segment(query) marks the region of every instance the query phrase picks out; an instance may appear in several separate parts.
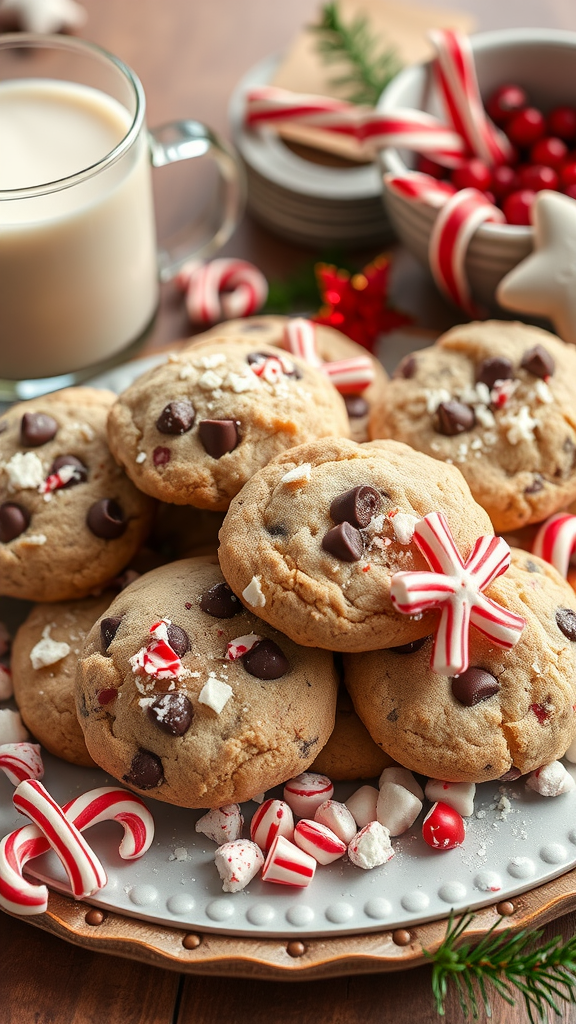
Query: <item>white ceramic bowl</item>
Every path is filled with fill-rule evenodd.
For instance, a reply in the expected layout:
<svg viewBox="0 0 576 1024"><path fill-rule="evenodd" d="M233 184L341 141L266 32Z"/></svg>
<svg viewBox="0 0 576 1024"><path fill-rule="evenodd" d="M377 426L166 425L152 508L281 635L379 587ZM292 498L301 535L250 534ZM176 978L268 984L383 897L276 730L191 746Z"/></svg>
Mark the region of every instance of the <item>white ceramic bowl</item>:
<svg viewBox="0 0 576 1024"><path fill-rule="evenodd" d="M510 29L483 33L470 37L481 93L485 100L498 85L512 82L525 88L533 104L546 112L560 104L576 104L576 33L550 29ZM478 229L468 249L466 268L474 297L486 305L495 306L495 290L499 282L512 268L532 251L533 228L524 226L485 224ZM378 104L379 111L389 112L401 106L423 109L440 117L444 116L432 79L430 64L407 67L387 87ZM398 236L411 253L426 266L429 238L437 211L424 205L416 205L384 189L384 200L391 221ZM415 154L388 148L381 151L380 160L383 172L398 174L415 165Z"/></svg>

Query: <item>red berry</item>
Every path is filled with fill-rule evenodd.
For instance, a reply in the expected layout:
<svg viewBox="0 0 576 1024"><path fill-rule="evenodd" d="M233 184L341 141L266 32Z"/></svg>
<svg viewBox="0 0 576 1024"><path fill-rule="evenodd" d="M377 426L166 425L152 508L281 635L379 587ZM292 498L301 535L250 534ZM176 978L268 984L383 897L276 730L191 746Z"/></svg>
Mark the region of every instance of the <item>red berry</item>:
<svg viewBox="0 0 576 1024"><path fill-rule="evenodd" d="M530 155L530 159L531 163L544 165L559 170L566 158L568 153L568 149L565 143L561 139L554 137L545 137L538 141L532 148Z"/></svg>
<svg viewBox="0 0 576 1024"><path fill-rule="evenodd" d="M547 121L549 131L552 135L557 136L566 141L573 141L576 137L576 109L568 106L559 106L552 110L548 116Z"/></svg>
<svg viewBox="0 0 576 1024"><path fill-rule="evenodd" d="M526 107L528 103L528 97L524 90L518 86L511 84L507 84L500 87L492 93L486 105L487 112L494 122L499 125L504 125L513 114Z"/></svg>
<svg viewBox="0 0 576 1024"><path fill-rule="evenodd" d="M471 158L463 161L462 165L454 170L451 175L451 180L457 189L475 188L483 192L490 187L492 174L490 170L484 162L477 158Z"/></svg>
<svg viewBox="0 0 576 1024"><path fill-rule="evenodd" d="M507 222L516 225L531 225L530 210L536 194L533 190L524 189L511 193L504 199L502 207Z"/></svg>
<svg viewBox="0 0 576 1024"><path fill-rule="evenodd" d="M422 835L424 840L433 850L448 850L461 845L465 837L464 823L460 814L450 806L442 802L436 802L423 820Z"/></svg>
<svg viewBox="0 0 576 1024"><path fill-rule="evenodd" d="M576 200L576 183L568 186L563 189L564 194L571 198Z"/></svg>
<svg viewBox="0 0 576 1024"><path fill-rule="evenodd" d="M545 189L556 190L559 183L559 177L557 171L551 167L539 164L528 164L519 168L518 175L521 189L528 189L536 192Z"/></svg>
<svg viewBox="0 0 576 1024"><path fill-rule="evenodd" d="M425 173L439 180L443 178L447 175L447 170L439 164L423 155L418 157L417 164L417 170L422 173Z"/></svg>
<svg viewBox="0 0 576 1024"><path fill-rule="evenodd" d="M561 184L565 187L576 184L576 160L571 159L565 163L560 172L560 178Z"/></svg>
<svg viewBox="0 0 576 1024"><path fill-rule="evenodd" d="M530 146L544 136L546 128L546 123L544 117L540 111L532 107L527 107L516 114L506 123L506 132L510 140L520 147L525 148Z"/></svg>
<svg viewBox="0 0 576 1024"><path fill-rule="evenodd" d="M519 187L518 177L516 171L511 167L507 165L500 165L493 168L491 188L497 198L503 198L511 192L517 190Z"/></svg>

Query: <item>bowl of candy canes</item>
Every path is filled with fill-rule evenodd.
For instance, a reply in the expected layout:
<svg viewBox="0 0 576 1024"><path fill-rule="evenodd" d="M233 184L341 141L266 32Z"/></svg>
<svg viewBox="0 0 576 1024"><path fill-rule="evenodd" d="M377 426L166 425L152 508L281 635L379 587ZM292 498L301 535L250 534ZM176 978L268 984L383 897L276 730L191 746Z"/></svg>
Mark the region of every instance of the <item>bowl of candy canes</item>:
<svg viewBox="0 0 576 1024"><path fill-rule="evenodd" d="M392 81L381 97L378 110L385 120L390 145L380 151L386 207L397 234L409 250L422 262L429 266L437 285L451 300L473 314L477 301L494 307L496 289L502 278L533 250L531 213L536 195L540 190L556 190L576 199L576 87L574 80L576 33L539 29L490 31L467 38L447 30L430 33L437 55L430 63L406 68Z"/></svg>

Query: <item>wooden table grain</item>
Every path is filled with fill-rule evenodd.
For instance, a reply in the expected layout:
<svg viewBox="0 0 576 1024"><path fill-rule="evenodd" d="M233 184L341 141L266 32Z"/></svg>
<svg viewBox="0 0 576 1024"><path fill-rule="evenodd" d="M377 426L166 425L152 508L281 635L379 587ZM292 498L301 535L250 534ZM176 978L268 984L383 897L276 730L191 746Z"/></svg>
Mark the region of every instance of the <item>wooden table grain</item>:
<svg viewBox="0 0 576 1024"><path fill-rule="evenodd" d="M348 977L329 981L280 983L188 976L79 948L0 912L0 1024L361 1024L432 1024L438 1020L431 997L429 966L394 974ZM227 135L227 102L235 82L256 60L281 49L302 24L313 19L317 0L210 0L83 0L89 16L82 35L116 53L135 69L143 81L148 103L148 123L153 126L181 117L195 117ZM556 27L576 30L576 7L572 0L453 0L452 5L474 12L480 29L523 25ZM399 305L413 313L422 326L445 330L455 320L454 313L437 296L424 273L405 252L397 250L392 292ZM311 253L279 240L246 218L226 247L225 253L254 260L269 277L282 277ZM159 236L170 235L182 218L200 208L206 183L181 167L155 172ZM182 303L172 286L164 286L159 316L147 346L164 346L190 333ZM501 1024L527 1020L523 1010L495 999L493 1019ZM572 936L576 928L576 914L569 914L547 926L546 935ZM451 996L445 1019L451 1024L464 1020L456 1000ZM576 1024L576 1007L564 1007L560 1021Z"/></svg>

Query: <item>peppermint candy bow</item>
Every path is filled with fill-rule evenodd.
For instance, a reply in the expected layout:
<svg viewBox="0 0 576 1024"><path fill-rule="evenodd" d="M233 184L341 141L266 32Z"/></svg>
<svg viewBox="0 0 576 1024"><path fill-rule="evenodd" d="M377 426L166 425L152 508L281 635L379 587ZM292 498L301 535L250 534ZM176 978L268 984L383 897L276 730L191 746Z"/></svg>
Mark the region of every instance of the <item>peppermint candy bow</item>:
<svg viewBox="0 0 576 1024"><path fill-rule="evenodd" d="M473 626L500 647L509 650L516 644L525 625L525 620L484 595L483 591L510 567L510 548L502 538L486 536L479 537L465 563L457 548L446 518L443 513L431 513L417 523L414 533L414 541L433 571L398 572L391 579L391 598L395 608L404 614L415 615L434 609L441 609L440 622L436 632L431 663L433 671L447 675L458 675L469 667L469 628Z"/></svg>

